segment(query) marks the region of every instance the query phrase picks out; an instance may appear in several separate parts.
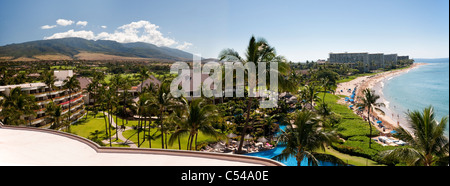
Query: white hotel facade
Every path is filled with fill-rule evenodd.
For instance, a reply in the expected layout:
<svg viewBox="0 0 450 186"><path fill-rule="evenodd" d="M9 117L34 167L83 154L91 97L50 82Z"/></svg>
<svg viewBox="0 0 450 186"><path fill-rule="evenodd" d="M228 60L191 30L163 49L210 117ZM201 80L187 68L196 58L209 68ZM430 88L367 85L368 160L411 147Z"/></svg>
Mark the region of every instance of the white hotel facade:
<svg viewBox="0 0 450 186"><path fill-rule="evenodd" d="M30 123L32 126L44 128L48 128L52 125L51 120L45 111L46 109L46 105L52 101L56 104L62 106L62 115L68 113L70 103L70 110L71 114L70 119L73 122L81 118L85 113L83 95L81 89L74 90L71 94L69 90L63 88L64 85L63 80L68 76L73 76L72 70L67 71L54 71L54 73L56 80L54 84L56 88L52 90L43 83L31 83L12 85L0 86L0 92L9 97L10 92L16 87L20 87L22 92L29 94L34 96L38 107L37 111L35 109L36 116L20 116L27 120L31 120ZM61 117L62 120L66 120L68 117Z"/></svg>

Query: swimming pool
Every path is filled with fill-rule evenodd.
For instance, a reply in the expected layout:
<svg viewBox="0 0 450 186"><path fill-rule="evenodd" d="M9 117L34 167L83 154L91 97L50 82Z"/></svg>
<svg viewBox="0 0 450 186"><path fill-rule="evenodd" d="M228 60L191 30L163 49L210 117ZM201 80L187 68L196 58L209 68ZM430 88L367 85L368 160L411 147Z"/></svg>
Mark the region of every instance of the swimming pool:
<svg viewBox="0 0 450 186"><path fill-rule="evenodd" d="M244 154L246 155L259 157L271 159L282 152L286 147L285 146L281 146L279 145L273 149L265 151L253 153ZM282 163L288 166L297 166L297 161L295 157L294 156L290 156L287 160L283 161L279 161ZM319 162L319 166L335 166L335 164L328 162ZM306 158L304 158L301 163L301 166L308 166L308 159ZM280 125L280 129L283 130L287 129L286 128L286 126L284 125Z"/></svg>

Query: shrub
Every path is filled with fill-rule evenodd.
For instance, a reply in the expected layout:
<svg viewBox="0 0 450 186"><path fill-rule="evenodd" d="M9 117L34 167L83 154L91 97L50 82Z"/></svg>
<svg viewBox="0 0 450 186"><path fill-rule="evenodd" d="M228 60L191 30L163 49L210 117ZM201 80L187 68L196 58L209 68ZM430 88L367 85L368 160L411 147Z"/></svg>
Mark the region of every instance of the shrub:
<svg viewBox="0 0 450 186"><path fill-rule="evenodd" d="M341 143L334 143L332 144L333 148L343 153L345 153L351 155L360 156L366 158L371 159L378 162L381 162L380 155L379 157L379 152L396 148L400 148L401 147L387 146L383 146L373 141L370 149L369 146L369 140L373 140L372 139L366 136L353 136L355 137L348 138L345 142Z"/></svg>

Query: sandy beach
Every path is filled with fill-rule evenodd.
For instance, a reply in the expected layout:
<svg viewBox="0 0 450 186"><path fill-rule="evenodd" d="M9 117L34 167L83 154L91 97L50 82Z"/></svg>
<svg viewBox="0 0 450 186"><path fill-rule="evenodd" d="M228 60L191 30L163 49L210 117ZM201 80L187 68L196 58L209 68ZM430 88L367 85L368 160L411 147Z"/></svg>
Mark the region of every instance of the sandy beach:
<svg viewBox="0 0 450 186"><path fill-rule="evenodd" d="M415 63L408 68L384 72L375 75L359 77L351 81L343 83L339 83L335 93L343 95L349 96L353 93L346 91L349 89L353 90L357 86L355 102L359 102L358 96L363 96L363 89L369 88L375 90L375 93L380 96L379 102L383 103L387 106L379 108L385 112L384 115L377 111L370 115L382 121L382 124L386 127L384 132L387 133L396 128L400 126L406 129L410 127L406 124L406 118L402 118L398 117L398 113L394 113L389 109L391 105L386 101L383 95L382 90L384 85L384 81L388 80L391 78L410 71L412 69L422 65L426 65L426 63ZM383 133L383 129L375 127ZM362 115L367 116L366 110ZM344 99L340 102L345 104ZM372 117L370 121L374 121Z"/></svg>

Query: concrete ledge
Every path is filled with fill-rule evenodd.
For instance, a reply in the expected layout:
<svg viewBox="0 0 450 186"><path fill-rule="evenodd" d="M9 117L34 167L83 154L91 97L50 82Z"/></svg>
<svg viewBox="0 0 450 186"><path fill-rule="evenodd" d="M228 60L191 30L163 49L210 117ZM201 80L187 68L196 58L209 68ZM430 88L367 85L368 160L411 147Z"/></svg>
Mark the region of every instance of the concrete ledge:
<svg viewBox="0 0 450 186"><path fill-rule="evenodd" d="M214 160L216 166L218 162L220 166L229 166L231 162L233 165L252 166L284 166L284 164L274 160L263 158L243 155L229 154L206 152L193 151L179 150L159 149L141 148L131 148L109 147L102 147L90 140L76 135L59 131L48 129L25 127L11 126L3 125L0 130L12 130L27 131L51 134L56 135L75 140L84 144L91 148L98 154L113 155L122 154L126 156L127 154L131 156L134 155L151 155L166 156L170 159L171 158L175 159L180 158L200 158L206 160ZM223 165L219 162L223 160ZM169 165L179 165L175 163ZM184 165L186 164L179 164Z"/></svg>

